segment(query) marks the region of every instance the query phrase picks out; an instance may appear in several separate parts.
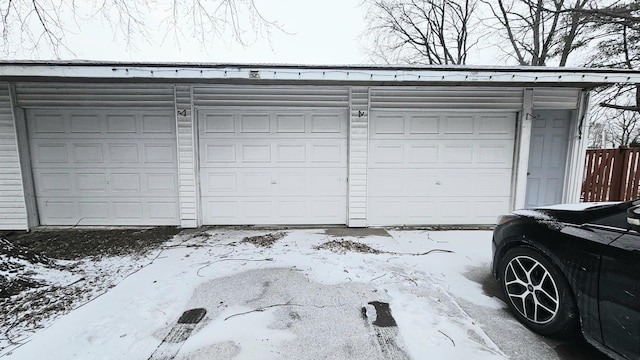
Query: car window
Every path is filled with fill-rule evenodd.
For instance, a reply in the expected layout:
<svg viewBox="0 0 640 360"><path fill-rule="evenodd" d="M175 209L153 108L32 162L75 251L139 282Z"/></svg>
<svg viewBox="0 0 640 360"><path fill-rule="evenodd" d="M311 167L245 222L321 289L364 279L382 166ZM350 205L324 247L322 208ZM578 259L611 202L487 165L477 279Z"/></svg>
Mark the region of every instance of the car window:
<svg viewBox="0 0 640 360"><path fill-rule="evenodd" d="M621 212L591 221L592 224L596 224L605 226L626 229L630 228L627 222L627 215L625 210Z"/></svg>

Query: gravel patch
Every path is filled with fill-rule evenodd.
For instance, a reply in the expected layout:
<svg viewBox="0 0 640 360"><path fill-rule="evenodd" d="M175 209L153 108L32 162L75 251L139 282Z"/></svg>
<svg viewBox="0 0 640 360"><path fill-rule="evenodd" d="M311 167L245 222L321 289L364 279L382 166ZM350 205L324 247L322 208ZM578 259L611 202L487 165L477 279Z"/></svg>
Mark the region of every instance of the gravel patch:
<svg viewBox="0 0 640 360"><path fill-rule="evenodd" d="M343 254L349 251L362 253L375 254L379 254L383 252L379 250L374 248L373 248L366 244L343 239L341 240L333 240L314 247L314 249L320 250L321 249L325 250L329 250L336 253Z"/></svg>
<svg viewBox="0 0 640 360"><path fill-rule="evenodd" d="M249 237L245 237L240 243L250 243L258 247L264 247L269 248L273 246L276 242L286 236L286 232L279 232L275 233L271 233L264 235L253 236Z"/></svg>

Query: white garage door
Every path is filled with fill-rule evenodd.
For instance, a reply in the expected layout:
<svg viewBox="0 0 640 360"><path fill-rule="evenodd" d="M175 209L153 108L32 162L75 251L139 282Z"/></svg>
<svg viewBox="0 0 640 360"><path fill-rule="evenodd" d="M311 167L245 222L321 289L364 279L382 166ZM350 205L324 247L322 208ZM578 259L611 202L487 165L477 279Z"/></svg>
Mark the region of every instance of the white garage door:
<svg viewBox="0 0 640 360"><path fill-rule="evenodd" d="M347 131L346 110L317 109L296 110L224 109L220 108L199 111L199 130L202 211L204 224L346 224Z"/></svg>
<svg viewBox="0 0 640 360"><path fill-rule="evenodd" d="M368 216L370 225L474 224L493 224L499 214L508 212L511 192L511 178L514 149L515 113L468 113L388 112L378 111L371 114L369 156Z"/></svg>
<svg viewBox="0 0 640 360"><path fill-rule="evenodd" d="M34 109L27 112L32 164L40 223L47 225L179 225L177 181L175 122L172 111L136 110L54 109Z"/></svg>

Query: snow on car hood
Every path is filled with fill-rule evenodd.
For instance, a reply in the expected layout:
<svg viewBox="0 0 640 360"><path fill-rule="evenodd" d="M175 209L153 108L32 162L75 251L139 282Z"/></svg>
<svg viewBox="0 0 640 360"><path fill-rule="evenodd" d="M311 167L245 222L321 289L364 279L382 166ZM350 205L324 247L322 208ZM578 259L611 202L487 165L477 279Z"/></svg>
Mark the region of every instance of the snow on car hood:
<svg viewBox="0 0 640 360"><path fill-rule="evenodd" d="M550 205L538 207L535 209L546 210L558 210L577 211L581 211L596 207L611 205L619 204L622 202L585 202L581 203L573 203Z"/></svg>
<svg viewBox="0 0 640 360"><path fill-rule="evenodd" d="M542 212L530 209L521 209L513 212L513 214L532 218L539 220L545 220L549 221L554 219L552 217Z"/></svg>
<svg viewBox="0 0 640 360"><path fill-rule="evenodd" d="M590 202L588 203L575 203L544 206L531 209L522 209L514 211L513 214L520 216L531 218L552 228L561 229L564 225L561 224L576 224L584 221L584 217L587 213L579 213L581 211L616 205L622 202Z"/></svg>

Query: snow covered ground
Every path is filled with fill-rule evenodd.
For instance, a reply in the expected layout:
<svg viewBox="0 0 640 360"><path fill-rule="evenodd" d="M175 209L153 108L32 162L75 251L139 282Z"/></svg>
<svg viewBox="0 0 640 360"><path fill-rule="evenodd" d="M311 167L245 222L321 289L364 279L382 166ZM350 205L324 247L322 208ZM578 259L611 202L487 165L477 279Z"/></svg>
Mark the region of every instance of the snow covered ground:
<svg viewBox="0 0 640 360"><path fill-rule="evenodd" d="M132 266L130 257L115 257L101 264L116 273L123 268L136 270L102 295L49 323L47 327L21 337L19 344L5 348L0 355L12 359L194 359L505 359L527 355L536 358L555 358L557 351L508 317L500 300L488 295L483 282L488 278L491 255L491 231L444 231L357 229L352 231L345 228L277 230L246 230L221 228L199 233L179 235L143 260L141 265ZM382 324L384 312L380 304L390 304L391 323ZM182 315L192 308L205 316L191 321ZM512 341L520 341L523 345L509 347ZM539 349L544 355L527 353ZM502 321L494 314L502 314Z"/></svg>

